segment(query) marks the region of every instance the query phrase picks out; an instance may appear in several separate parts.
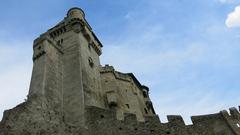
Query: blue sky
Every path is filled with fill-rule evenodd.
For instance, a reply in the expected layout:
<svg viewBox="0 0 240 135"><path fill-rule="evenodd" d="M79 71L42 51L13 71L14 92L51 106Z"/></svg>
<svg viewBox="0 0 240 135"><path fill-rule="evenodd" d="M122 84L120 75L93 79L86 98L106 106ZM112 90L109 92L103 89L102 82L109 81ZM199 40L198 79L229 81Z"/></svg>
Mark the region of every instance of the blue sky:
<svg viewBox="0 0 240 135"><path fill-rule="evenodd" d="M223 109L239 105L240 101L240 64L239 60L240 56L240 0L129 0L121 0L117 1L103 0L53 0L49 1L45 0L26 0L19 2L19 0L9 0L1 2L0 9L0 27L0 83L1 87L0 102L0 118L1 120L3 110L9 109L24 101L28 91L30 81L32 66L32 42L37 36L56 24L65 16L68 9L72 7L80 7L85 11L87 19L96 34L103 44L102 65L107 64L113 65L118 70L124 72L133 72L143 84L148 85L151 89L151 96L156 110L159 115L161 120L165 123L167 114L178 114L182 115L187 123L190 123L190 116L217 112Z"/></svg>

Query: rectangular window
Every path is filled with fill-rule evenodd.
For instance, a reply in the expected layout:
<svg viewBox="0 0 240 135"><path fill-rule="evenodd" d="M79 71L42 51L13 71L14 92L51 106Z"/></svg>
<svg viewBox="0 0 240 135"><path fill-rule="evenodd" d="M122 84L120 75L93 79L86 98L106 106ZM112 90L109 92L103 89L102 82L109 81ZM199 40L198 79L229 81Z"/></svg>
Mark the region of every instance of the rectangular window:
<svg viewBox="0 0 240 135"><path fill-rule="evenodd" d="M147 92L143 91L143 95L145 99L146 98L148 97Z"/></svg>

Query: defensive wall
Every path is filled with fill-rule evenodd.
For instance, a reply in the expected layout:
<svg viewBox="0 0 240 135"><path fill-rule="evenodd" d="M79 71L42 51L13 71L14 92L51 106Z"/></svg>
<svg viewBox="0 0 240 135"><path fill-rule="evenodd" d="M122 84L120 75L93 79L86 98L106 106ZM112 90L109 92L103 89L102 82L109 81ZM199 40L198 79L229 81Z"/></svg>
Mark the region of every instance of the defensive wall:
<svg viewBox="0 0 240 135"><path fill-rule="evenodd" d="M117 120L115 112L111 110L102 109L95 107L88 107L87 110L88 111L87 116L89 131L91 135L238 135L240 132L239 120L240 116L239 110L235 108L230 108L230 114L225 110L218 113L214 114L199 116L195 116L191 117L193 125L186 125L184 122L182 117L177 115L171 115L167 116L169 122L165 123L161 123L161 122L158 116L149 116L145 117L145 121L141 122L137 121L135 114L125 114L124 120Z"/></svg>

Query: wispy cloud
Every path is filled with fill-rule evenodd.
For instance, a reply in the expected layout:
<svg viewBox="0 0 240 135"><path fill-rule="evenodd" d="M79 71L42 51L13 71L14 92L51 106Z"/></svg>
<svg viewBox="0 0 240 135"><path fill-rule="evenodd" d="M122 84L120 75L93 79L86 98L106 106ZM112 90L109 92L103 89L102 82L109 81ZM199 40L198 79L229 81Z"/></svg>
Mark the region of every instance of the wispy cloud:
<svg viewBox="0 0 240 135"><path fill-rule="evenodd" d="M30 81L31 70L32 66L31 57L31 42L21 41L16 41L14 42L1 42L0 45L0 81L1 88L0 93L1 91L0 98L0 120L2 117L3 111L7 109L10 109L23 102L27 95Z"/></svg>
<svg viewBox="0 0 240 135"><path fill-rule="evenodd" d="M218 0L219 2L224 4L227 3L234 3L236 1L234 0Z"/></svg>
<svg viewBox="0 0 240 135"><path fill-rule="evenodd" d="M188 124L190 122L190 116L195 115L214 113L227 108L238 105L239 101L237 95L239 86L234 80L240 77L234 76L239 73L238 69L239 65L237 60L239 48L237 44L239 40L235 38L236 36L225 28L224 24L219 23L220 21L212 15L210 20L203 18L193 24L187 23L185 31L174 31L177 33L169 33L173 28L166 29L161 21L152 19L157 17L155 13L162 13L155 8L151 8L155 11L150 10L146 13L135 11L128 13L125 17L128 21L128 26L125 35L119 39L114 40L109 40L103 49L103 63L107 63L115 66L118 70L126 72L134 72L141 82L150 86L152 99L158 113L163 121L167 121L165 115L172 114L181 114ZM177 34L192 33L182 37ZM137 18L140 13L142 18ZM155 24L156 20L159 23Z"/></svg>

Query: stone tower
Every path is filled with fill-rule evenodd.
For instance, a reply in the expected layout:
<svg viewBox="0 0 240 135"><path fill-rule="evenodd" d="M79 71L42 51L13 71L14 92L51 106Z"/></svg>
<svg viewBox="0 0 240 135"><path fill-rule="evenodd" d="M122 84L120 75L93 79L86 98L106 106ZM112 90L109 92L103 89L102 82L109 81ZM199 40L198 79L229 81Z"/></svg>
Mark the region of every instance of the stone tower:
<svg viewBox="0 0 240 135"><path fill-rule="evenodd" d="M84 121L84 107L87 105L91 106L104 107L102 99L100 74L99 70L100 66L99 56L101 55L101 49L102 45L96 37L91 28L86 21L84 12L78 8L73 8L68 11L67 16L63 21L42 35L34 41L34 54L33 58L34 64L30 88L29 94L29 98L34 96L39 97L44 97L47 101L51 103L56 111L63 113L64 119L65 122L71 125L83 125Z"/></svg>
<svg viewBox="0 0 240 135"><path fill-rule="evenodd" d="M19 105L12 109L5 111L3 119L0 123L0 135L166 135L170 134L179 135L236 135L240 134L240 115L238 110L234 108L230 109L231 116L225 111L216 114L192 117L193 125L185 125L181 116L168 116L169 123L161 123L154 110L153 105L149 97L149 88L141 84L132 73L123 73L116 71L112 66L106 65L101 67L99 57L102 53L101 48L103 47L101 43L93 32L92 29L86 20L84 12L79 8L71 8L68 12L66 17L54 27L42 34L34 42L33 67L31 83L27 101Z"/></svg>

